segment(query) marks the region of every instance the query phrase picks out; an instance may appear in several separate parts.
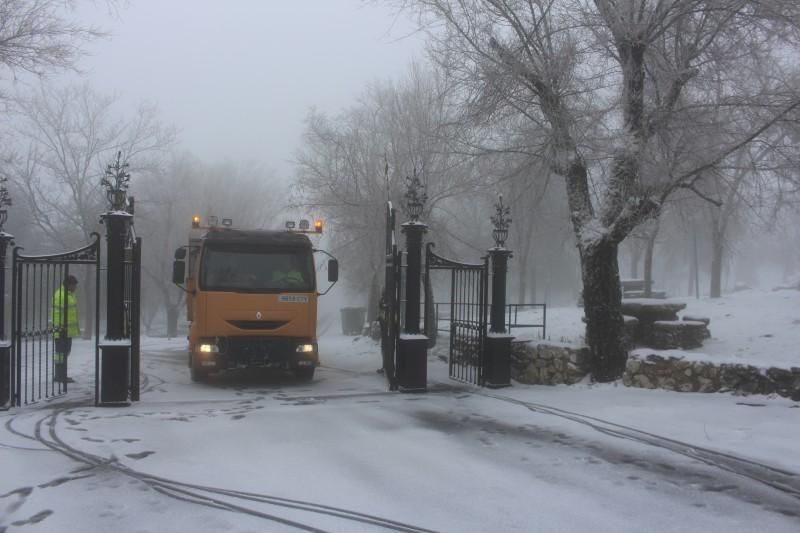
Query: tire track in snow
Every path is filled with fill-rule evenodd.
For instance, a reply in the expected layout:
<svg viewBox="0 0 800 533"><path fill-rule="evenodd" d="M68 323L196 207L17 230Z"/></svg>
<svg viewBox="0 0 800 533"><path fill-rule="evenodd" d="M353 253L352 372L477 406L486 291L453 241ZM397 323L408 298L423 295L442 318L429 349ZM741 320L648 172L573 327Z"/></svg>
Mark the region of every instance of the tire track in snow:
<svg viewBox="0 0 800 533"><path fill-rule="evenodd" d="M297 510L322 515L390 530L412 533L437 533L432 530L357 511L300 500L277 497L269 495L183 482L177 480L145 473L119 463L116 457L105 458L76 448L63 441L56 431L59 418L64 412L71 410L75 406L58 406L35 421L34 435L28 435L12 428L14 433L22 437L33 440L51 450L56 451L84 465L90 469L99 468L111 469L142 482L163 495L189 503L197 504L216 509L240 513L289 526L305 531L326 531L315 526L282 517L245 506L242 502L250 502L292 510ZM10 420L5 425L11 427Z"/></svg>
<svg viewBox="0 0 800 533"><path fill-rule="evenodd" d="M676 453L705 464L749 479L770 487L800 500L800 473L752 460L673 439L606 420L534 402L528 402L476 389L470 389L474 394L524 407L534 412L569 420L589 427L594 430L607 435L632 441Z"/></svg>

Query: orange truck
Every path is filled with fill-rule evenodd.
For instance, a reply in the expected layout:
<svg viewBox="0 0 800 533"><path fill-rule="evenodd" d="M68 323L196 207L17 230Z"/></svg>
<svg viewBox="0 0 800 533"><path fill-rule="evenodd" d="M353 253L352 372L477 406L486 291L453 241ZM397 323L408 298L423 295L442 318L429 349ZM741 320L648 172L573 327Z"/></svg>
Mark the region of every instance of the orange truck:
<svg viewBox="0 0 800 533"><path fill-rule="evenodd" d="M328 291L338 279L338 261L328 253L314 248L307 234L322 232L322 221L316 221L313 228L303 219L297 228L289 221L285 231L233 229L230 219L224 219L220 226L212 216L206 225L200 226L200 217L194 216L188 245L176 249L172 280L186 291L187 318L190 323L188 363L193 381L203 381L209 374L232 369L266 367L293 370L298 379L312 380L319 361L317 337L317 298ZM328 256L328 287L322 294L317 291L315 256L316 251Z"/></svg>

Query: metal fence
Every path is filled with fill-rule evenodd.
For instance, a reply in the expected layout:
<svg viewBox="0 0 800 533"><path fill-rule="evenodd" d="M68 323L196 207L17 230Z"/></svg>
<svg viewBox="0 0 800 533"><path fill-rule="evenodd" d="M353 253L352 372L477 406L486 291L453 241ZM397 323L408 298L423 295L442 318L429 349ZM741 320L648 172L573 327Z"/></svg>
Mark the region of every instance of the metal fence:
<svg viewBox="0 0 800 533"><path fill-rule="evenodd" d="M512 332L514 328L518 329L523 328L533 328L540 329L539 338L546 338L547 314L547 308L546 304L507 304L506 323L506 327L509 332ZM440 332L449 333L451 319L450 314L451 302L435 302L434 309L437 325L436 330ZM524 311L538 308L541 312L534 315L540 320L530 321L525 321L528 316ZM460 305L477 306L480 304L462 304ZM447 324L443 326L439 324L443 322ZM487 308L490 304L485 304Z"/></svg>

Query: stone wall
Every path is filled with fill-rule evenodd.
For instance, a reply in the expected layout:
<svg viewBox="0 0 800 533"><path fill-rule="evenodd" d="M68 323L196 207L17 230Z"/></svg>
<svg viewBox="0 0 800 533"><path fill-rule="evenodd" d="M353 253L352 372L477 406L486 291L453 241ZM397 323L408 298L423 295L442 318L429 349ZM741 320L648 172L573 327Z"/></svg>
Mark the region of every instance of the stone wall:
<svg viewBox="0 0 800 533"><path fill-rule="evenodd" d="M800 367L785 369L774 367L765 369L743 364L716 364L708 362L686 360L682 357L648 354L650 355L630 355L623 378L624 385L651 389L657 388L682 392L731 392L739 394L774 394L800 401ZM552 345L533 342L520 341L512 343L511 377L520 383L552 385L577 383L590 373L589 348Z"/></svg>
<svg viewBox="0 0 800 533"><path fill-rule="evenodd" d="M527 384L544 384L549 385L577 383L589 373L589 355L588 348L580 348L523 342L512 342L511 369L511 377L516 381Z"/></svg>
<svg viewBox="0 0 800 533"><path fill-rule="evenodd" d="M653 389L657 388L685 392L733 392L739 394L774 394L800 401L800 367L794 367L787 369L772 367L765 369L743 364L715 364L708 362L690 361L674 356L666 357L656 354L642 356L633 355L629 358L623 380L624 385Z"/></svg>

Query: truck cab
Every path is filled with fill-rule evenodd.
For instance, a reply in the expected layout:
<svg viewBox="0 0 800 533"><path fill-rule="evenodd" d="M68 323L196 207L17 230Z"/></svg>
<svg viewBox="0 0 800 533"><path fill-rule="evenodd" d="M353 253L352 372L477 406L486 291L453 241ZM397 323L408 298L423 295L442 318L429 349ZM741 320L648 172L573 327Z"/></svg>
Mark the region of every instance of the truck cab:
<svg viewBox="0 0 800 533"><path fill-rule="evenodd" d="M311 381L319 361L316 327L318 297L313 246L307 234L301 231L242 230L215 226L203 228L195 225L187 247L178 248L173 269L173 281L185 284L189 332L188 361L193 381L203 381L210 373L234 369L265 367L293 370L298 378ZM332 258L328 266L329 283L335 283L338 273L338 263Z"/></svg>

